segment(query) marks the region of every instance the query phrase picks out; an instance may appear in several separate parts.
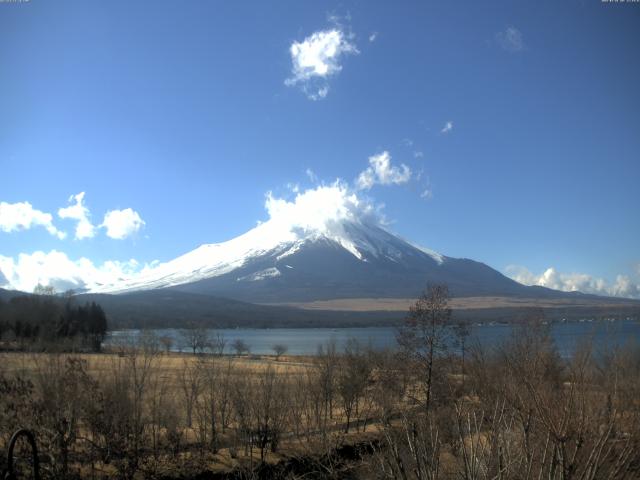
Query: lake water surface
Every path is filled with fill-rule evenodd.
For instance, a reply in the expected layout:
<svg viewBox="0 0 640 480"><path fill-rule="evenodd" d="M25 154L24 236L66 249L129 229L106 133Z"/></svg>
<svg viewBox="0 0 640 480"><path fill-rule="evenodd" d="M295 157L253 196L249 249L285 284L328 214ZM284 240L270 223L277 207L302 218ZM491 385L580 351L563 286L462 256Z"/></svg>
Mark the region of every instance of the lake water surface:
<svg viewBox="0 0 640 480"><path fill-rule="evenodd" d="M231 343L239 338L249 346L252 354L273 354L272 346L276 344L287 345L289 355L307 355L316 353L319 345L335 340L339 349L343 347L349 338L354 338L365 344L369 344L376 348L396 347L396 327L370 327L365 328L286 328L264 329L227 329L211 330L209 334L221 333L227 342L227 349L225 353L231 353ZM583 341L592 339L596 349L640 341L640 321L628 319L612 321L587 321L554 323L548 326L558 349L563 356L571 356L577 345ZM478 342L484 346L495 346L517 331L517 326L505 324L472 325L468 343ZM123 341L135 341L142 332L138 330L111 331L106 340L105 345L113 345ZM189 351L178 328L154 330L156 336L168 336L173 338L173 351Z"/></svg>

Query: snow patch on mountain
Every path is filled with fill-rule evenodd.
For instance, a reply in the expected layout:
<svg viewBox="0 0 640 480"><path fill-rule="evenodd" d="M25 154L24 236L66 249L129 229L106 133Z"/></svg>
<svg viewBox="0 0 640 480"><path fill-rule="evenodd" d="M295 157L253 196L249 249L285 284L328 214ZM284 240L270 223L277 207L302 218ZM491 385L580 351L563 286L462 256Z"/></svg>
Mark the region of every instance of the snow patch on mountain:
<svg viewBox="0 0 640 480"><path fill-rule="evenodd" d="M440 265L443 263L446 257L435 251L410 242L406 242L408 243L415 248L428 255Z"/></svg>
<svg viewBox="0 0 640 480"><path fill-rule="evenodd" d="M237 281L257 281L264 280L268 278L273 278L281 275L281 272L275 266L270 268L264 269L253 273L249 275L243 276L238 278Z"/></svg>

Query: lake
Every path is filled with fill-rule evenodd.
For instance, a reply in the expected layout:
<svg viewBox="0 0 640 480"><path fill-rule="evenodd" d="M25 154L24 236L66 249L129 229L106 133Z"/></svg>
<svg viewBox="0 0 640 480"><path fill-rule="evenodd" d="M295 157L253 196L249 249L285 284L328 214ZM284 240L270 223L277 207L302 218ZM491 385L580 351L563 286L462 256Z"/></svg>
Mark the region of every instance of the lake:
<svg viewBox="0 0 640 480"><path fill-rule="evenodd" d="M272 345L277 344L287 345L288 354L297 355L315 354L319 345L335 340L340 350L351 337L379 349L396 346L396 327L369 327L367 328L286 328L264 329L224 329L210 330L211 334L221 333L227 341L226 353L231 353L230 344L239 338L246 343L253 354L273 354ZM597 349L616 345L620 346L630 342L640 341L640 321L629 319L627 320L562 322L549 324L551 334L562 356L571 356L577 345L582 341L592 338ZM518 326L507 324L472 325L468 343L478 342L484 346L496 345L509 337ZM141 330L122 330L110 332L104 345L113 345L123 341L135 341L140 334ZM173 351L189 351L179 329L158 329L153 332L158 336L168 336L173 338Z"/></svg>

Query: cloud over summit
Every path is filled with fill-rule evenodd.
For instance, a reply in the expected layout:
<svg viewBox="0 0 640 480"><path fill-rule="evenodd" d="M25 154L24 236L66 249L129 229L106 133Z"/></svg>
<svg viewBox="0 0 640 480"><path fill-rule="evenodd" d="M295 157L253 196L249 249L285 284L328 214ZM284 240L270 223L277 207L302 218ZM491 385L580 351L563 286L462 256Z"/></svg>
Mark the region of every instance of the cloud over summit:
<svg viewBox="0 0 640 480"><path fill-rule="evenodd" d="M266 193L265 208L269 216L268 222L276 228L294 232L298 230L302 233L315 232L326 234L341 228L344 221L353 222L364 222L381 223L382 217L378 208L367 199L361 198L344 182L338 179L331 184L318 186L298 193L290 200L275 197L271 192Z"/></svg>

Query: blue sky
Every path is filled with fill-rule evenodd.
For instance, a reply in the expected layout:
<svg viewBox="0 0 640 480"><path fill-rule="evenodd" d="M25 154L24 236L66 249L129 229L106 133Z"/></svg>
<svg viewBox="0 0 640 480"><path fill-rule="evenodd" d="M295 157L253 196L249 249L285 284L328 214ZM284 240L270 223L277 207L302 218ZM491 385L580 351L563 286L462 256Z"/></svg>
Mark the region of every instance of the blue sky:
<svg viewBox="0 0 640 480"><path fill-rule="evenodd" d="M340 178L373 204L381 204L391 231L449 256L478 259L525 282L640 296L640 90L640 4L608 4L598 0L521 2L207 2L41 1L0 3L0 202L5 205L0 222L0 269L16 268L19 259L57 251L74 263L83 257L94 263L167 261L201 244L225 241L266 220L265 194L292 199L292 184L303 191ZM407 166L410 176L358 189L356 178L384 151L398 176ZM306 59L292 54L296 46L321 64L296 70ZM84 234L76 235L77 219L85 216ZM45 217L24 210L26 202ZM60 209L75 205L75 209L60 216Z"/></svg>

